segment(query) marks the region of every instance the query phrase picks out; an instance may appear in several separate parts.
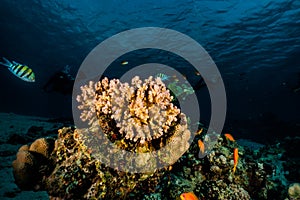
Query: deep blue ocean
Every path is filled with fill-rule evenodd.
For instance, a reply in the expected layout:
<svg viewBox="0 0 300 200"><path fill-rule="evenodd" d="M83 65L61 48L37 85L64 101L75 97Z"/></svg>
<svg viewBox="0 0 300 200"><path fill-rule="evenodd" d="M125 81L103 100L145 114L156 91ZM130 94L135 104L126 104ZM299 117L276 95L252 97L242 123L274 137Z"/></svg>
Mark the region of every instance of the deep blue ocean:
<svg viewBox="0 0 300 200"><path fill-rule="evenodd" d="M43 88L56 73L62 71L66 65L70 66L69 75L75 77L80 66L84 59L93 48L106 39L121 32L135 28L148 27L156 27L172 29L187 35L199 43L209 54L216 64L222 76L226 88L227 104L227 114L224 131L233 133L237 138L249 138L262 142L272 140L299 133L300 125L300 58L300 0L260 0L246 1L234 0L230 1L172 0L153 1L145 0L121 0L101 1L97 0L81 1L59 0L50 1L34 0L0 0L0 56L29 66L34 70L36 77L36 83L30 83L20 80L4 67L0 67L0 87L1 91L0 112L10 112L18 114L57 118L66 117L72 118L71 94L63 94L52 88L47 92ZM165 53L145 50L126 54L118 60L125 60L130 63L124 66L119 62L114 63L114 68L110 73L110 77L116 77L132 67L145 63L153 62L162 63L171 66L178 66L192 84L196 84L197 76L191 72L176 59L172 59ZM203 88L197 92L201 107L201 119L205 122L209 121L210 110L207 90Z"/></svg>

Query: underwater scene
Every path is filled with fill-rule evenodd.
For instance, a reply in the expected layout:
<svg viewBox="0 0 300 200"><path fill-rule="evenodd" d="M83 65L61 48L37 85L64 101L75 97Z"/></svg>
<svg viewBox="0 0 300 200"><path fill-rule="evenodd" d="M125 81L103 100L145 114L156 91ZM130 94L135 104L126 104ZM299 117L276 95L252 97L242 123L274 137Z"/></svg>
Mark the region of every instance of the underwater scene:
<svg viewBox="0 0 300 200"><path fill-rule="evenodd" d="M86 1L56 0L0 0L0 7L0 157L0 199L30 200L34 199L67 200L75 199L124 200L294 200L300 199L300 0L254 0L250 1L230 0L160 0L90 0Z"/></svg>

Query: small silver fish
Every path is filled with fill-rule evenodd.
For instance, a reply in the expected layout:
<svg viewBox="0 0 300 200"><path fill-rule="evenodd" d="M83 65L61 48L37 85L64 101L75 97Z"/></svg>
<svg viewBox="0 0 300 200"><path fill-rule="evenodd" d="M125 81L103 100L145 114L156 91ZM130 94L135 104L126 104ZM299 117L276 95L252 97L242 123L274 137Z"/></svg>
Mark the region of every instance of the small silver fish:
<svg viewBox="0 0 300 200"><path fill-rule="evenodd" d="M158 78L159 77L162 81L166 81L169 80L170 77L168 75L161 73L159 73L154 77Z"/></svg>
<svg viewBox="0 0 300 200"><path fill-rule="evenodd" d="M129 62L124 60L124 61L121 62L121 65L125 65L129 64Z"/></svg>
<svg viewBox="0 0 300 200"><path fill-rule="evenodd" d="M25 65L23 65L14 61L11 62L7 59L3 57L3 60L6 62L0 62L0 64L6 66L14 75L23 80L29 82L35 82L35 75L31 68Z"/></svg>

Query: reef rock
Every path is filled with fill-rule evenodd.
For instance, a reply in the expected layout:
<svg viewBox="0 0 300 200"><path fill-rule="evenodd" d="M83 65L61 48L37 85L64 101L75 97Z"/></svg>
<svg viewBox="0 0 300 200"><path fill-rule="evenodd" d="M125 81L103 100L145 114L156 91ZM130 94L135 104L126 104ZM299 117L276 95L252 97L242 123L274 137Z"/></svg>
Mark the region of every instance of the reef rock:
<svg viewBox="0 0 300 200"><path fill-rule="evenodd" d="M13 168L13 173L16 183L20 189L25 190L38 190L42 188L42 181L43 177L47 175L53 166L53 163L51 162L50 155L54 147L54 139L50 138L42 138L33 142L30 146L24 145L20 148L16 156L16 160L14 160L12 164Z"/></svg>

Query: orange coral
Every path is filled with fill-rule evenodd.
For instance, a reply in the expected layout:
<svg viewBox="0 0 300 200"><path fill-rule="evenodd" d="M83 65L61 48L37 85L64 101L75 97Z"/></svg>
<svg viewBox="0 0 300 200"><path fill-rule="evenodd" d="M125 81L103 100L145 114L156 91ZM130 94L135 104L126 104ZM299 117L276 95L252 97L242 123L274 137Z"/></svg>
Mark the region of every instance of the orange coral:
<svg viewBox="0 0 300 200"><path fill-rule="evenodd" d="M21 189L26 190L30 190L34 188L36 181L37 183L36 177L37 179L36 172L36 161L34 156L31 152L27 151L22 151L22 150L17 153L17 159L13 161L12 165L13 167L13 172L15 180L15 182L19 187Z"/></svg>
<svg viewBox="0 0 300 200"><path fill-rule="evenodd" d="M43 138L41 138L36 140L30 145L29 150L29 151L34 152L41 154L47 158L49 157L53 149L53 145L54 141L51 139ZM51 143L53 144L50 144Z"/></svg>
<svg viewBox="0 0 300 200"><path fill-rule="evenodd" d="M28 151L29 149L29 145L24 145L20 147L18 151Z"/></svg>

